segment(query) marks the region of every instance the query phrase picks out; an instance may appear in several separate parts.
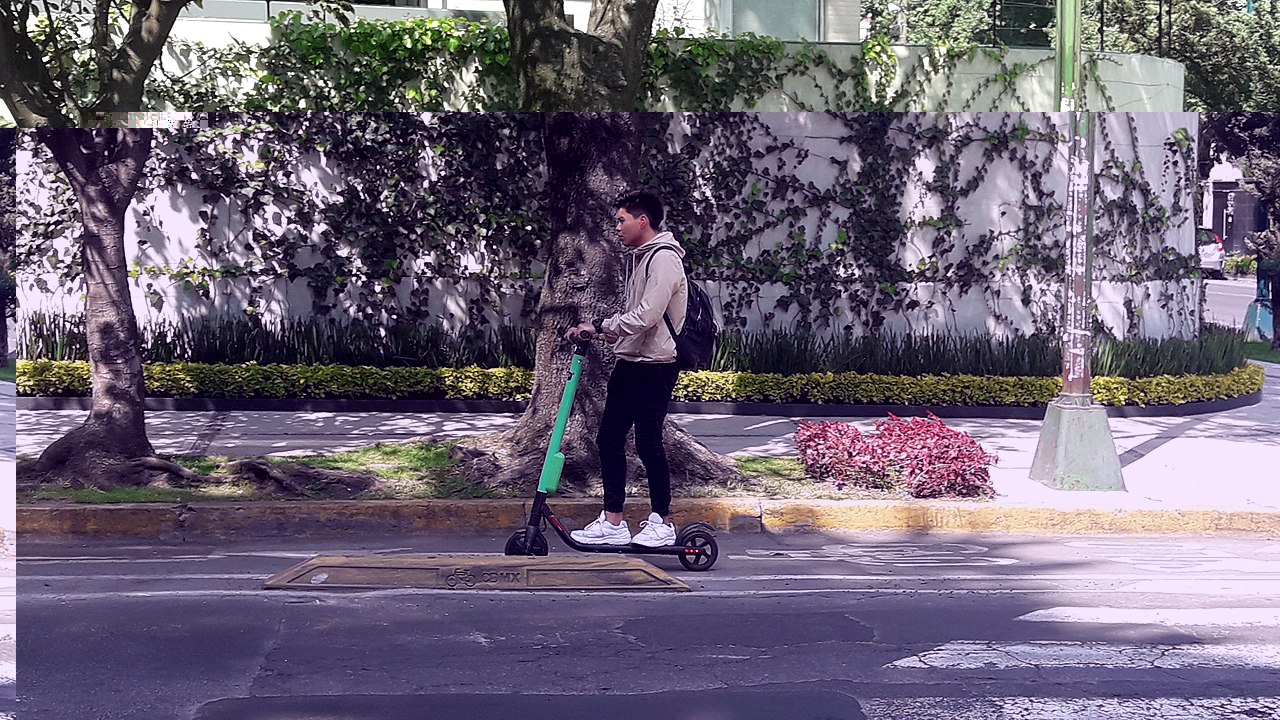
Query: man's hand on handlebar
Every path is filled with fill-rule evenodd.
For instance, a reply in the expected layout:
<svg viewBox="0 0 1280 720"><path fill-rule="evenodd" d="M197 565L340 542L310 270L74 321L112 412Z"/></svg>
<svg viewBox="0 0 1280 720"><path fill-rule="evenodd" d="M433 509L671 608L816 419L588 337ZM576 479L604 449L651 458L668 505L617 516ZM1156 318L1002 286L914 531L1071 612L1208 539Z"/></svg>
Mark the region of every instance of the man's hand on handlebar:
<svg viewBox="0 0 1280 720"><path fill-rule="evenodd" d="M588 341L596 338L597 334L592 323L586 322L570 328L566 331L565 338L572 342ZM607 331L598 335L607 340L617 339Z"/></svg>
<svg viewBox="0 0 1280 720"><path fill-rule="evenodd" d="M588 322L569 328L564 338L572 342L576 342L593 339L595 336L595 331L592 323Z"/></svg>

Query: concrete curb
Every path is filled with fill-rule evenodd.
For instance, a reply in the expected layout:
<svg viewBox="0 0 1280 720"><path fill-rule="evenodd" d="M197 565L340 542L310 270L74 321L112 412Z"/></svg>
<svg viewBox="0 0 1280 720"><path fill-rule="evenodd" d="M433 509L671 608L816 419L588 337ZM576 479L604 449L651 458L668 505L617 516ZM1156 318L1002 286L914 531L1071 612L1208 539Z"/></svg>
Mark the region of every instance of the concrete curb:
<svg viewBox="0 0 1280 720"><path fill-rule="evenodd" d="M899 501L805 501L741 498L676 500L671 519L677 526L696 520L708 522L719 531L734 534L857 531L942 531L1071 534L1280 534L1280 511L1239 511L1218 509L1078 508L1002 505L997 502ZM503 533L518 528L527 518L528 500L426 500L422 501L309 501L233 503L88 505L58 504L24 504L17 509L18 536L147 538L164 539L392 534L438 532L471 533L486 532ZM558 518L570 527L580 527L599 513L598 499L564 499L550 503ZM627 514L637 523L645 509L633 502Z"/></svg>

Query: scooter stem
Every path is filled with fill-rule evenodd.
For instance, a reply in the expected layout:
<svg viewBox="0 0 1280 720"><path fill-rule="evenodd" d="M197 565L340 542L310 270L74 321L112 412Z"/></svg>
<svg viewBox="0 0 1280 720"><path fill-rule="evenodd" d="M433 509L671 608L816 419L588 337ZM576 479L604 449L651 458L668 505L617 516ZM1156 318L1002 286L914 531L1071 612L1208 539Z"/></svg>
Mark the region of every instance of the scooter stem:
<svg viewBox="0 0 1280 720"><path fill-rule="evenodd" d="M539 482L538 491L543 493L552 494L557 490L565 461L561 448L563 437L580 377L585 353L588 343L580 342L576 344L571 364L571 375L565 387Z"/></svg>

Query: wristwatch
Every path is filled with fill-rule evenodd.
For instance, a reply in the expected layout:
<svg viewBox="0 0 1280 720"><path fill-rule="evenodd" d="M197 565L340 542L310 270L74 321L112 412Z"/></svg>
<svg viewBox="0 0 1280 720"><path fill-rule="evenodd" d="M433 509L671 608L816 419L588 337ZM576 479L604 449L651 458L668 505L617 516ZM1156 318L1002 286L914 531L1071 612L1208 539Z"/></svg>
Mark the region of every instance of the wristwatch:
<svg viewBox="0 0 1280 720"><path fill-rule="evenodd" d="M596 318L591 321L594 328L596 334L603 334L603 318Z"/></svg>

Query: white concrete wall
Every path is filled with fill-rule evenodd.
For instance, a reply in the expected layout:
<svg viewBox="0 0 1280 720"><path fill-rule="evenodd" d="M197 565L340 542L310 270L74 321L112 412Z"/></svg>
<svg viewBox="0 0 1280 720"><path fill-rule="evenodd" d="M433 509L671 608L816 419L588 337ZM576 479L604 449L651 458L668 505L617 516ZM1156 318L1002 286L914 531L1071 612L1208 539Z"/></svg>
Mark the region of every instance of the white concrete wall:
<svg viewBox="0 0 1280 720"><path fill-rule="evenodd" d="M893 46L899 65L892 88L897 89L909 82L912 88L923 87L910 103L895 110L950 112L989 111L1052 111L1056 109L1052 51L1039 49L1015 49L1007 51L1003 64L990 57L991 49L979 49L971 59L962 60L948 73L942 73L928 61L929 48L918 46ZM1108 53L1100 56L1099 75L1106 94L1093 87L1089 89L1088 108L1132 112L1182 112L1185 69L1175 61L1145 56ZM192 5L174 27L172 37L219 47L236 41L252 45L266 44L271 37L267 18L288 11L308 12L305 3L250 0L207 0L202 8ZM752 104L741 98L730 109L760 111L843 110L832 105L832 76L821 72L814 78L787 78L781 91L770 92ZM678 23L697 33L728 33L734 31L731 0L662 0L657 25ZM393 19L462 12L503 22L499 0L435 0L429 8L355 6L358 17ZM843 42L817 42L818 46L847 68L850 57L862 53L860 45ZM184 72L199 60L170 46L161 63L172 72ZM565 7L577 29L586 31L591 3L587 0L566 0ZM1016 64L1029 68L1021 73L1012 90L988 81ZM670 112L677 104L669 97L659 98L650 109ZM465 70L458 76L461 88L474 81L474 74ZM0 105L0 118L11 124L7 109ZM796 51L802 46L791 42L789 48Z"/></svg>
<svg viewBox="0 0 1280 720"><path fill-rule="evenodd" d="M929 58L930 48L923 46L892 46L898 64L890 95L907 86L914 100L893 109L902 111L961 112L986 111L1031 111L1048 112L1056 110L1053 52L1047 49L1009 49L1001 62L990 56L991 49L980 49L973 58L959 60L954 68L946 72ZM1106 96L1095 86L1088 88L1088 108L1126 112L1181 112L1183 108L1185 69L1175 61L1138 55L1107 54L1100 56L1099 75ZM769 92L750 106L740 98L731 109L737 111L787 112L834 109L828 99L834 97L832 76L824 72L815 78L787 76L782 89ZM838 43L817 44L843 67L851 67L850 58L861 54L861 45ZM1013 66L1024 66L1012 89L990 81L993 76L1005 73ZM672 100L664 97L655 109L676 110ZM799 44L788 44L789 52L801 49Z"/></svg>
<svg viewBox="0 0 1280 720"><path fill-rule="evenodd" d="M1033 330L1032 314L1016 300L1022 293L1022 279L1010 268L991 278L985 292L944 291L927 283L917 286L910 295L923 303L918 311L888 314L887 328L903 331L1027 333ZM1127 298L1138 311L1140 334L1151 337L1192 336L1198 327L1199 288L1196 283L1096 282L1094 292L1102 322L1116 334L1125 333L1130 317L1124 306ZM1164 169L1164 140L1181 127L1197 137L1199 116L1193 113L1102 114L1100 124L1109 132L1121 160L1141 160L1144 176L1158 193L1164 208L1173 205L1176 193L1183 206L1190 209L1194 188L1176 187L1173 173ZM959 204L964 236L972 241L982 234L994 231L1003 238L994 244L989 257L993 265L1013 251L1016 240L1012 233L1021 226L1021 173L1010 160L1002 159L991 166L980 189ZM797 180L825 186L836 173L827 157L845 158L855 168L862 163L848 146L837 141L846 131L829 115L818 113L767 113L762 116L780 140L789 141L810 154L810 160L796 169ZM916 180L906 185L901 217L905 223L937 215L941 200L924 189L923 182L937 166L937 158L921 154L915 161ZM1052 171L1046 185L1055 189L1054 201L1065 204L1067 161L1064 147L1042 142L1033 146L1038 157L1052 156ZM1194 218L1187 212L1181 225L1170 230L1165 237L1142 239L1182 254L1194 254ZM1009 115L1001 113L948 113L940 124L955 131L968 126L998 128ZM907 269L935 252L928 233L916 231L899 248L897 259ZM787 292L783 285L765 285L749 318L752 329L766 326L776 300ZM1068 119L1062 114L1035 114L1021 115L1034 128L1065 133ZM981 143L972 145L961 158L967 165L966 180L983 160ZM785 230L764 233L748 251L748 258L779 241ZM1095 259L1095 278L1122 275L1126 267ZM1061 287L1040 284L1033 286L1033 297L1060 298ZM844 325L853 315L849 298L837 306L836 327ZM707 290L722 303L731 293L711 283ZM796 315L784 313L774 319L774 325L793 325ZM904 133L895 142L908 147L913 139ZM1099 221L1094 232L1104 233L1112 228ZM962 244L949 259L958 260L965 251ZM1098 164L1107 157L1099 141ZM827 247L834 238L826 237L820 243ZM916 116L938 120L937 115Z"/></svg>
<svg viewBox="0 0 1280 720"><path fill-rule="evenodd" d="M893 85L894 92L908 82L911 89L920 88L910 105L894 109L945 112L992 111L1054 111L1056 106L1052 51L1045 49L1014 49L1007 51L1003 63L990 57L991 49L977 51L971 59L961 60L946 74L929 63L929 48L921 46L893 46L899 64ZM1137 55L1107 54L1100 56L1099 74L1107 95L1092 87L1087 100L1090 108L1132 112L1179 112L1183 111L1184 68L1176 61ZM235 12L246 18L224 20L204 15L178 21L173 36L218 45L232 38L251 44L264 44L270 37L265 15L257 20L247 17L253 0L210 0L210 3L234 3ZM812 78L788 77L781 90L768 93L753 104L741 98L730 109L762 111L841 110L831 105L833 77L823 71ZM850 58L862 52L860 44L818 42L819 46L843 67L850 67ZM395 18L421 16L429 11L406 8L361 8L360 16ZM1025 66L1012 91L989 80L1016 65ZM692 29L721 33L729 26L713 27L713 17L699 17ZM663 112L678 109L672 98L660 98L650 109ZM305 9L305 4L271 3L271 13ZM574 24L585 31L587 12L574 16ZM789 52L799 51L803 45L788 42ZM669 3L698 4L692 0L665 0ZM186 59L175 59L175 67L183 67Z"/></svg>
<svg viewBox="0 0 1280 720"><path fill-rule="evenodd" d="M1018 302L1023 282L1015 267L1001 265L999 260L1014 250L1014 233L1021 225L1022 176L1008 160L993 164L981 188L961 204L962 237L971 243L984 233L1004 233L990 251L993 274L986 285L968 293L948 291L923 283L910 291L924 305L914 312L888 313L888 328L904 331L1027 333L1034 329L1032 311ZM205 226L197 217L196 194L163 192L139 200L128 215L129 261L173 267L190 258L202 266L218 265L229 258L204 257L193 240ZM1113 332L1122 333L1129 325L1126 298L1138 311L1140 334L1153 337L1190 336L1198 325L1199 285L1151 283L1140 274L1134 282L1097 282L1094 288L1102 320ZM1179 127L1198 133L1197 114L1104 115L1103 125L1110 129L1119 156L1128 162L1141 157L1145 179L1158 189L1166 208L1180 191L1182 204L1190 208L1192 190L1177 190L1164 168L1163 143ZM863 163L851 146L838 143L843 128L827 114L761 114L775 135L811 153L809 160L794 169L799 181L829 186L835 174L828 158L838 158L855 170ZM239 315L248 292L241 282L218 281L210 298L142 278L136 285L134 305L139 318L166 319ZM1063 115L984 113L914 116L956 132L981 132L1018 118L1041 130L1065 130ZM936 213L940 201L922 185L936 165L936 158L921 154L915 160L917 176L907 184L901 207L901 218L908 222ZM276 281L263 296L267 316L298 317L310 314L312 295L305 283ZM474 291L431 283L431 313L455 329L465 320L467 303ZM749 329L795 325L798 317L794 310L768 318L786 287L774 284L761 287L755 308L748 313ZM79 313L83 298L59 291L45 296L26 275L20 277L20 306L25 311L47 308ZM1042 141L1032 151L1052 162L1048 186L1055 189L1055 201L1065 203L1066 156L1062 146ZM916 230L900 246L895 257L905 268L934 253L929 233ZM1144 240L1185 254L1194 252L1194 223L1188 211L1186 221L1163 237ZM324 172L319 158L311 158L299 173L319 197L329 196L342 181ZM520 323L521 297L508 297L501 308L487 308L493 323ZM240 220L226 207L218 209L222 220L207 229L216 237L234 237L242 228ZM28 154L19 154L19 187L29 194L38 191ZM851 322L853 293L838 304L831 324L840 329ZM1032 296L1054 304L1061 294L1061 287L1040 283L1032 287ZM779 242L782 231L763 233L747 252L749 257ZM966 179L983 160L977 144L962 157ZM153 310L143 289L152 281L166 298L162 310ZM812 237L816 224L812 215L805 221L813 244L826 248L834 239L831 228L824 237ZM708 289L720 305L729 295L729 289L708 282ZM152 208L151 228L143 227L141 208ZM671 125L678 130L687 123L688 116L675 115ZM910 148L913 138L903 132L895 142ZM406 282L397 291L405 303L412 285ZM1100 262L1099 273L1118 271ZM1136 142L1129 137L1131 120L1137 132ZM1103 234L1109 229L1102 222L1094 229ZM1161 308L1162 297L1171 308Z"/></svg>

